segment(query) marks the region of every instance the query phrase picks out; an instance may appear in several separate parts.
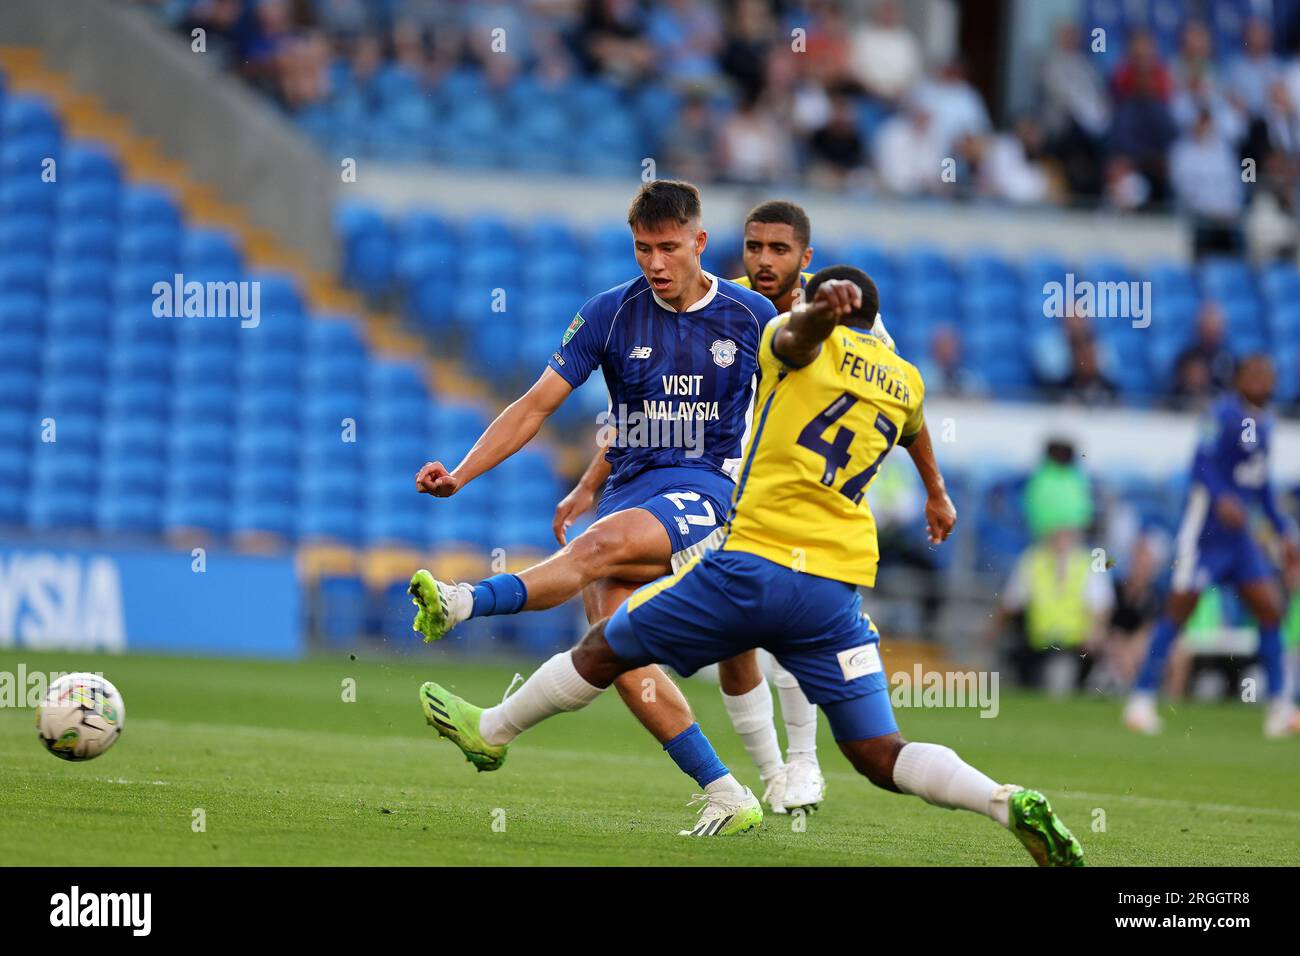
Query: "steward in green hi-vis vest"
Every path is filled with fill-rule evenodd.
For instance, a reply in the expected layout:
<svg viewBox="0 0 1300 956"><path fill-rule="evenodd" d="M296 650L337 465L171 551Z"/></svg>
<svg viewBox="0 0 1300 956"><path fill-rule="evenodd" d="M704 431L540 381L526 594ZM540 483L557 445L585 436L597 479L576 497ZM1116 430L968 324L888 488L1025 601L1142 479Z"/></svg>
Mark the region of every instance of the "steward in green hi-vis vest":
<svg viewBox="0 0 1300 956"><path fill-rule="evenodd" d="M1063 557L1049 547L1040 545L1032 548L1024 557L1028 571L1029 597L1025 611L1025 626L1029 642L1036 650L1045 650L1051 647L1069 648L1082 644L1088 636L1092 625L1092 617L1087 597L1088 575L1092 573L1090 555L1082 549L1073 549Z"/></svg>

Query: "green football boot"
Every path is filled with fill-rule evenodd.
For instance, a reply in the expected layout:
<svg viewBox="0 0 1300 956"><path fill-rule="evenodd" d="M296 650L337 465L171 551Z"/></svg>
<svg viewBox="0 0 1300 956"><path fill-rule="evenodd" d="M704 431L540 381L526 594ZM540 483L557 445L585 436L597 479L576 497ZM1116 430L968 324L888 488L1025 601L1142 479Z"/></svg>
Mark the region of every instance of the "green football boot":
<svg viewBox="0 0 1300 956"><path fill-rule="evenodd" d="M762 826L763 812L761 804L752 792L747 788L741 793L696 794L690 804L702 803L697 823L690 829L678 831L680 836L728 836Z"/></svg>
<svg viewBox="0 0 1300 956"><path fill-rule="evenodd" d="M429 571L420 569L411 577L408 591L417 610L412 627L414 631L423 634L424 643L430 643L444 637L461 618L454 614L455 605L459 603L456 586L443 583L435 579Z"/></svg>
<svg viewBox="0 0 1300 956"><path fill-rule="evenodd" d="M1084 866L1084 852L1079 842L1052 809L1046 797L1036 790L1019 789L1008 796L1009 827L1040 867Z"/></svg>
<svg viewBox="0 0 1300 956"><path fill-rule="evenodd" d="M439 734L457 745L479 772L498 770L505 761L508 745L491 745L480 736L479 725L482 709L449 692L435 682L427 682L420 686L419 697L426 720Z"/></svg>

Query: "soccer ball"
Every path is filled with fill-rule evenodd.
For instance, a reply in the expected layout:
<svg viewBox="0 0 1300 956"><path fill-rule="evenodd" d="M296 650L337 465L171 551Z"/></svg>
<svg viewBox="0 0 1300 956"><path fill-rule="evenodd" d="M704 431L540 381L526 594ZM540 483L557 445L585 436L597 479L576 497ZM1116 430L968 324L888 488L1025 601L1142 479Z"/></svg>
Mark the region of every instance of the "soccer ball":
<svg viewBox="0 0 1300 956"><path fill-rule="evenodd" d="M88 673L74 673L62 677L52 683L37 712L37 728L39 737L47 749L56 756L66 760L79 761L92 759L104 753L119 738L124 722L125 714L123 698L112 683L102 677Z"/></svg>

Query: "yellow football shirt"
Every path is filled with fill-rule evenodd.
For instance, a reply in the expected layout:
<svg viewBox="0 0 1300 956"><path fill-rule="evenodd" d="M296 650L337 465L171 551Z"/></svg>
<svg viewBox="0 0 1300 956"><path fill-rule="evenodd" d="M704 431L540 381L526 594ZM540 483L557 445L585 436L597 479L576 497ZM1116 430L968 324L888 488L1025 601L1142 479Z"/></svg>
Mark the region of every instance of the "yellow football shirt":
<svg viewBox="0 0 1300 956"><path fill-rule="evenodd" d="M759 346L760 383L756 399L756 424L747 447L722 550L741 550L811 574L866 586L874 585L879 556L875 521L863 496L889 449L915 436L924 425L922 406L924 386L919 372L869 332L838 325L810 365L796 370L785 365L772 350L773 337L789 315L775 317L765 328Z"/></svg>

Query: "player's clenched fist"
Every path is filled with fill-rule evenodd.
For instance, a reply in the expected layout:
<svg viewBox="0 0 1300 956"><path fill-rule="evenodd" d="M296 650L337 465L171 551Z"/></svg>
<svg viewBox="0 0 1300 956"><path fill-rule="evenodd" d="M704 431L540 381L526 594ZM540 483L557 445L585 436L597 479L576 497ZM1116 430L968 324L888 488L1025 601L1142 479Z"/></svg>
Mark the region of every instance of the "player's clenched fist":
<svg viewBox="0 0 1300 956"><path fill-rule="evenodd" d="M417 491L439 497L449 497L458 490L461 484L459 480L448 472L441 462L426 462L417 474L415 479Z"/></svg>
<svg viewBox="0 0 1300 956"><path fill-rule="evenodd" d="M951 533L956 521L956 515L955 508L949 496L945 493L938 493L928 498L925 510L929 539L932 544L938 544L944 541Z"/></svg>
<svg viewBox="0 0 1300 956"><path fill-rule="evenodd" d="M826 307L836 316L848 315L861 304L861 291L857 284L848 280L832 279L824 282L818 287L813 300L813 307Z"/></svg>

